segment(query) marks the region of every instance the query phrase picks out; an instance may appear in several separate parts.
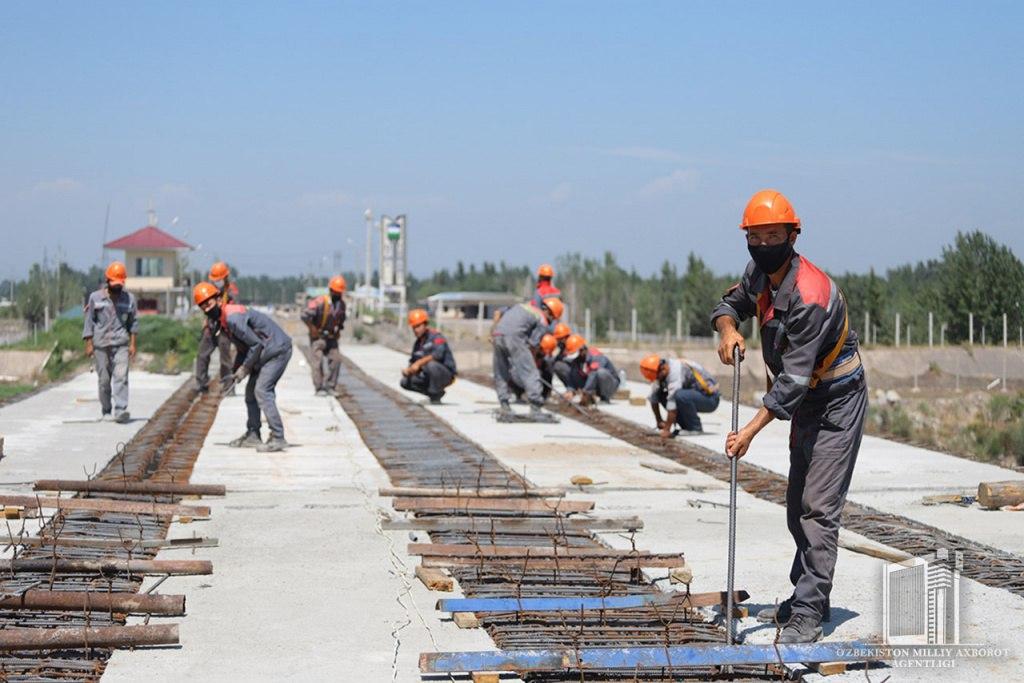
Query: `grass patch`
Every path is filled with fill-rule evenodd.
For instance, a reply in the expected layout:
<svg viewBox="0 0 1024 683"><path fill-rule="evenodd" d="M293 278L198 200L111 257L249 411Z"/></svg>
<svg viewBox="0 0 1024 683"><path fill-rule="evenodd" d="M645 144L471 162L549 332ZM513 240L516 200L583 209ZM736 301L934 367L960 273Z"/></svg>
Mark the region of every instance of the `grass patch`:
<svg viewBox="0 0 1024 683"><path fill-rule="evenodd" d="M0 383L0 401L5 401L26 392L30 391L35 388L33 385L21 383Z"/></svg>

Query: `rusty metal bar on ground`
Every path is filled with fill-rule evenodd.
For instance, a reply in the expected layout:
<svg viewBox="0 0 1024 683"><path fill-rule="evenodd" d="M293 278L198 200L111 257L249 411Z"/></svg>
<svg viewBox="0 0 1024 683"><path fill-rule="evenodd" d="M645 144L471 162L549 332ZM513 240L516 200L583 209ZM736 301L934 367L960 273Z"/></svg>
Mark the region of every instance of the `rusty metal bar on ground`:
<svg viewBox="0 0 1024 683"><path fill-rule="evenodd" d="M34 482L34 491L61 491L91 493L159 494L180 495L199 495L224 496L227 488L223 485L177 483L168 482L112 480L69 480L47 479Z"/></svg>
<svg viewBox="0 0 1024 683"><path fill-rule="evenodd" d="M542 498L549 497L556 498L565 496L565 489L559 488L533 488L517 489L513 487L491 488L484 488L476 489L471 486L465 486L459 487L452 486L448 487L381 487L378 491L378 495L384 497L454 497L477 498Z"/></svg>
<svg viewBox="0 0 1024 683"><path fill-rule="evenodd" d="M645 523L638 517L610 518L538 518L504 517L428 516L422 517L383 520L381 529L388 530L461 531L488 533L493 529L496 533L518 533L559 534L563 532L618 531L630 531L642 529Z"/></svg>
<svg viewBox="0 0 1024 683"><path fill-rule="evenodd" d="M576 547L531 545L527 546L511 546L476 544L455 544L411 543L406 546L408 555L451 557L527 557L604 558L652 557L652 553L648 551L609 548L600 546Z"/></svg>
<svg viewBox="0 0 1024 683"><path fill-rule="evenodd" d="M112 559L41 559L24 559L0 560L0 573L35 572L90 573L112 574L117 573L128 573L142 575L207 575L213 573L212 562L201 560L134 560Z"/></svg>
<svg viewBox="0 0 1024 683"><path fill-rule="evenodd" d="M49 508L69 510L86 510L90 511L135 514L145 514L161 516L185 516L197 518L210 516L210 508L206 506L190 506L174 504L110 499L76 498L43 497L21 495L0 495L0 506L22 506L28 509L37 508Z"/></svg>
<svg viewBox="0 0 1024 683"><path fill-rule="evenodd" d="M10 628L0 629L0 651L43 650L135 647L149 645L171 645L179 643L178 624L144 625L95 627L27 628Z"/></svg>
<svg viewBox="0 0 1024 683"><path fill-rule="evenodd" d="M64 591L30 590L20 595L0 597L0 610L51 610L112 611L124 614L158 614L179 616L185 614L185 595L157 595L120 592L112 593L97 591Z"/></svg>
<svg viewBox="0 0 1024 683"><path fill-rule="evenodd" d="M127 537L120 539L76 538L78 537L27 536L19 537L15 536L13 545L18 545L32 547L48 547L59 546L134 551L140 549L146 549L157 550L161 549L217 547L219 543L218 538L206 537L187 537L168 539L142 539ZM11 544L10 538L5 542ZM1 535L0 542L4 542Z"/></svg>
<svg viewBox="0 0 1024 683"><path fill-rule="evenodd" d="M393 507L399 511L418 511L416 512L459 510L525 512L565 513L586 512L594 508L594 501L533 499L525 498L492 498L484 499L461 497L400 497L393 500Z"/></svg>

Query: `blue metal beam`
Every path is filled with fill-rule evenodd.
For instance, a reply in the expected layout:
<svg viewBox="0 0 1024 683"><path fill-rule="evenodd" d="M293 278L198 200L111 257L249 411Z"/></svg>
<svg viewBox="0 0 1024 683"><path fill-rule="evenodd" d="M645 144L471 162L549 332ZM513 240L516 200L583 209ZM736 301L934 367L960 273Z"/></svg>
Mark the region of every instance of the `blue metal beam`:
<svg viewBox="0 0 1024 683"><path fill-rule="evenodd" d="M422 673L436 673L490 671L510 671L525 672L605 669L658 669L672 667L734 665L767 665L780 662L785 663L859 662L889 659L888 646L870 641L848 641L801 644L752 644L730 645L722 644L662 647L556 649L540 649L434 653L420 653L420 669Z"/></svg>

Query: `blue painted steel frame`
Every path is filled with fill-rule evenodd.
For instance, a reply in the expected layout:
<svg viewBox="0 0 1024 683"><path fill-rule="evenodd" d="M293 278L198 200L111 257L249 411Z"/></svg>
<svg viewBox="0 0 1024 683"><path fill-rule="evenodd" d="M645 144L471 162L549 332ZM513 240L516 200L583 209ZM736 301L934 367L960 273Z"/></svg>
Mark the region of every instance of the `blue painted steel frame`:
<svg viewBox="0 0 1024 683"><path fill-rule="evenodd" d="M848 641L801 644L747 644L729 645L723 644L663 647L552 649L432 653L421 653L420 670L424 673L491 671L554 671L565 670L658 668L727 665L767 665L780 662L787 663L858 662L883 660L888 658L888 646L868 641Z"/></svg>
<svg viewBox="0 0 1024 683"><path fill-rule="evenodd" d="M449 612L569 611L633 608L655 605L664 605L673 602L683 602L684 593L655 594L601 597L535 598L491 598L469 599L440 599L437 604L437 610Z"/></svg>

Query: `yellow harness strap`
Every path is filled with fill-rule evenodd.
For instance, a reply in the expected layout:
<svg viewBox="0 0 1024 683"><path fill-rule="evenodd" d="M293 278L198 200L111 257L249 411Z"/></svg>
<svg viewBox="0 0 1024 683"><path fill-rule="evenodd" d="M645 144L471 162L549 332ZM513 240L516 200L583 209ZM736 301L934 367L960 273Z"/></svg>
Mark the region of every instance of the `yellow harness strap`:
<svg viewBox="0 0 1024 683"><path fill-rule="evenodd" d="M849 330L848 312L844 317L842 329L836 344L814 370L809 383L810 388L814 388L820 383L822 375L827 371L838 357L848 338Z"/></svg>
<svg viewBox="0 0 1024 683"><path fill-rule="evenodd" d="M323 301L323 311L319 327L321 331L325 328L329 317L331 305L331 301L329 295L323 295L322 299Z"/></svg>
<svg viewBox="0 0 1024 683"><path fill-rule="evenodd" d="M713 396L714 392L710 385L700 372L690 363L686 363L693 375L696 381L704 393L709 396Z"/></svg>

